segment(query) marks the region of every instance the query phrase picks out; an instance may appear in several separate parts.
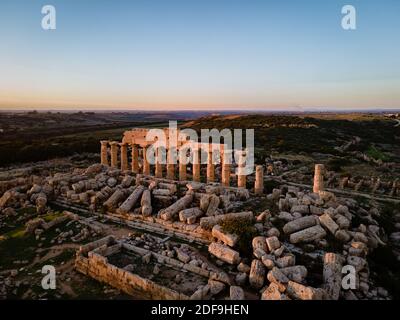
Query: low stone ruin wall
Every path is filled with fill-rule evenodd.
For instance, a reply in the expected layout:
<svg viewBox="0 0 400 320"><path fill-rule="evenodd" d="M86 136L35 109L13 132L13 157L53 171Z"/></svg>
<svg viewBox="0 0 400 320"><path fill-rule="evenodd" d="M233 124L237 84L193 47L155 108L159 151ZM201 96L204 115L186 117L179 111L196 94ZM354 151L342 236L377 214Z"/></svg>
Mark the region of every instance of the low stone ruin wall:
<svg viewBox="0 0 400 320"><path fill-rule="evenodd" d="M123 291L128 294L136 296L139 292L147 298L151 299L170 300L185 300L190 297L170 289L138 275L117 267L109 263L106 256L117 252L121 250L122 244L115 241L111 235L105 238L81 247L77 254L75 262L75 266L78 271L97 280L108 284Z"/></svg>

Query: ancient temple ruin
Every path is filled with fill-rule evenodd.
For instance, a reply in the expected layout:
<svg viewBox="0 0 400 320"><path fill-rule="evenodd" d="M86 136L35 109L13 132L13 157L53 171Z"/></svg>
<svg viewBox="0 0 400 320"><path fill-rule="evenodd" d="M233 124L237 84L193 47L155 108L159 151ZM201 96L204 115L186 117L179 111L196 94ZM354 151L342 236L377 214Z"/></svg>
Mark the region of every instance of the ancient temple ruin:
<svg viewBox="0 0 400 320"><path fill-rule="evenodd" d="M0 208L10 207L22 202L32 204L38 216L26 223L26 232L41 237L42 233L64 223L81 225L75 233L63 232L54 240L60 245L67 236L74 243L81 244L74 257L75 270L130 295L151 299L264 299L269 300L363 298L371 296L369 270L367 256L373 249L385 244L384 234L375 222L379 212L374 206L364 210L354 199L340 196L344 189L331 189L333 180L323 164L317 164L309 172L307 189L287 181L272 186L263 182L272 179L270 165L256 165L251 175L243 175L243 162L227 161L224 145L187 140L177 145L178 150L190 149L195 162L187 164L183 159L174 159L171 148L155 151L155 162L151 162L146 151L156 142L146 140L148 129L136 129L125 132L121 142L101 140L101 162L64 172L58 172L30 182L23 188L14 187L16 180L0 186L6 190L0 200ZM342 268L346 265L353 266L359 273L358 287L350 292L341 288ZM41 216L50 206L57 207L60 215L49 223ZM374 183L375 191L385 185L377 179ZM206 154L205 161L198 161L202 153ZM220 161L213 161L215 153L219 154ZM398 193L395 184L393 194Z"/></svg>
<svg viewBox="0 0 400 320"><path fill-rule="evenodd" d="M237 169L237 174L232 174L232 170L236 168L232 160L233 152L238 152L238 150L233 151L226 148L224 144L206 143L191 140L178 142L173 151L169 146L170 137L167 129L164 130L167 142L166 147L161 151L161 148L156 148L155 162L153 166L147 159L148 149L153 146L156 141L148 141L145 139L150 129L134 129L125 132L121 142L111 141L101 141L101 164L109 166L113 168L119 168L123 171L129 170L134 174L140 173L146 176L153 176L170 180L188 181L188 172L191 181L198 182L203 181L209 183L219 182L224 186L228 187L232 184L240 188L246 188L247 184L246 174L242 168L245 164L239 161L236 165ZM255 171L255 193L261 194L263 190L263 166L256 166ZM177 155L175 161L172 152L180 154L180 149L190 150L192 158L191 168ZM201 153L205 153L207 158L207 162L205 166L200 162ZM166 161L161 161L160 152L166 153ZM243 154L240 159L245 158L247 152L242 149Z"/></svg>

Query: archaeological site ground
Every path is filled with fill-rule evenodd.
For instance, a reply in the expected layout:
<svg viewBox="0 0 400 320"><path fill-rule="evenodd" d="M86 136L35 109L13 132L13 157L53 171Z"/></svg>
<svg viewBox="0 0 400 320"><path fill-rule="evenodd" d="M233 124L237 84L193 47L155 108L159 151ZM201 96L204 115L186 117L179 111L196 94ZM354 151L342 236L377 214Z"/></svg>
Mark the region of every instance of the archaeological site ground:
<svg viewBox="0 0 400 320"><path fill-rule="evenodd" d="M10 112L0 114L0 299L85 299L234 300L395 300L400 298L400 131L396 123L399 116L382 113L255 114L159 113L142 114L125 112L104 113ZM221 144L187 140L176 145L178 150L189 144L196 147L190 151L193 159L205 155L205 163L171 162L172 148L165 147L166 162L159 161L157 148L155 164L149 160L146 151L154 142L145 141L146 134L154 127L167 132L170 118L178 120L178 132L190 128L200 133L202 128L254 129L254 171L248 175L243 174L240 163L228 161ZM222 160L213 162L215 152Z"/></svg>

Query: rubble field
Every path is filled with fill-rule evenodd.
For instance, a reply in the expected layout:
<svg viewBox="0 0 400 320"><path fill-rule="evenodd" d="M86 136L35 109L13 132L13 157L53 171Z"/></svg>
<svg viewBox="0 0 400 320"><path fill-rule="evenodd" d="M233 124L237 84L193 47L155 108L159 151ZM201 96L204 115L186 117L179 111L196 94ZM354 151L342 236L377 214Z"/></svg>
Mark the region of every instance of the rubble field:
<svg viewBox="0 0 400 320"><path fill-rule="evenodd" d="M0 182L0 298L5 299L73 299L91 298L98 299L261 299L265 300L396 299L399 295L399 264L400 220L399 203L394 195L387 202L379 198L351 197L323 189L322 184L330 175L315 174L314 187L321 183L321 190L312 190L265 177L265 185L273 180L273 187L266 187L264 193L255 194L253 188L226 187L218 183L207 183L157 178L99 164L95 164L79 167L59 166L49 161L47 166L42 163L39 170L22 170L16 179L13 173L2 172L3 178ZM57 271L57 289L45 290L41 287L42 265L54 265ZM355 278L347 277L351 271L355 272Z"/></svg>

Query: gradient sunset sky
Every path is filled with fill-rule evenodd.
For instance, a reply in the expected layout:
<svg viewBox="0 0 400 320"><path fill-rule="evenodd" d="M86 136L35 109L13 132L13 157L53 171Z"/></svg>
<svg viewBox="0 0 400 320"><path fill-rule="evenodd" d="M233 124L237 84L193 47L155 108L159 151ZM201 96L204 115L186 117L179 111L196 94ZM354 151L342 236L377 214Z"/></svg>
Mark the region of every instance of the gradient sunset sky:
<svg viewBox="0 0 400 320"><path fill-rule="evenodd" d="M234 109L238 110L265 109L337 108L342 109L367 108L400 108L400 0L394 0L258 0L77 0L0 0L0 109L58 108L95 109L140 109L149 110L172 109ZM47 4L55 5L57 12L57 30L45 32L41 27L41 7ZM347 4L355 5L357 12L357 31L344 31L341 26L341 7Z"/></svg>

